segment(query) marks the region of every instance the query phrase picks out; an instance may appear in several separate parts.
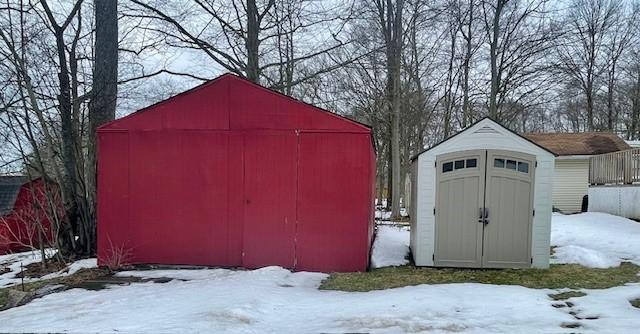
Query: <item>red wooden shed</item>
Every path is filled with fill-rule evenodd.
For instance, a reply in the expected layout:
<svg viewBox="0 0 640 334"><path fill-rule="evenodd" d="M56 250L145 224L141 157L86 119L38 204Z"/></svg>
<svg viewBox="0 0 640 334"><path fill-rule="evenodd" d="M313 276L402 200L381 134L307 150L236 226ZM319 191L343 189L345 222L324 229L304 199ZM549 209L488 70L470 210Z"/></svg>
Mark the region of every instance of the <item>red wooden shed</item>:
<svg viewBox="0 0 640 334"><path fill-rule="evenodd" d="M270 90L231 74L226 74L200 86L100 127L98 131L98 260L102 265L124 256L127 263L179 264L254 268L273 265L304 271L365 271L368 265L374 218L375 156L371 129L364 125Z"/></svg>
<svg viewBox="0 0 640 334"><path fill-rule="evenodd" d="M50 217L52 212L50 203L54 202L58 205L56 214L63 215L62 204L57 193L57 187L52 183L46 184L43 177L31 180L23 176L0 176L0 255L12 252L38 247L41 241L50 242L53 234ZM49 200L47 196L47 190L49 194Z"/></svg>

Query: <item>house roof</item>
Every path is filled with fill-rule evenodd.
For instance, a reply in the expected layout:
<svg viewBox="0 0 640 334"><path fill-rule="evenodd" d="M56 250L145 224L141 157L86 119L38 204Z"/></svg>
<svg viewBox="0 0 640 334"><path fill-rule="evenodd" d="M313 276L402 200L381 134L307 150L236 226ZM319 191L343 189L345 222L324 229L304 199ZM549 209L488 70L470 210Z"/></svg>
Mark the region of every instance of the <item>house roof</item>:
<svg viewBox="0 0 640 334"><path fill-rule="evenodd" d="M530 133L525 135L525 137L555 153L557 156L582 155L594 155L608 153L632 148L627 143L614 133L608 132L584 132L582 133Z"/></svg>
<svg viewBox="0 0 640 334"><path fill-rule="evenodd" d="M439 142L432 146L422 150L411 158L411 161L415 160L422 154L442 144L463 133L468 131L477 125L482 122L489 121L511 133L550 153L555 156L558 155L546 147L545 147L530 139L525 136L523 136L516 132L508 128L490 117L486 116L463 129L451 136Z"/></svg>
<svg viewBox="0 0 640 334"><path fill-rule="evenodd" d="M29 180L23 176L0 176L0 216L6 215L12 211L14 207L18 194L22 185L24 185Z"/></svg>

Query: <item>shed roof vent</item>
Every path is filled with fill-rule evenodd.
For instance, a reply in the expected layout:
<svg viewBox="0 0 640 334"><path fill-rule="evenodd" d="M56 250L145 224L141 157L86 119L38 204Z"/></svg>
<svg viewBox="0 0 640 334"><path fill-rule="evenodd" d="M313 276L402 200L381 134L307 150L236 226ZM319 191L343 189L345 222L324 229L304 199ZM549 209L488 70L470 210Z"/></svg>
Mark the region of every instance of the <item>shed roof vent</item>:
<svg viewBox="0 0 640 334"><path fill-rule="evenodd" d="M475 133L480 133L478 134L485 133L498 133L498 131L494 129L494 128L487 125L484 126L474 132Z"/></svg>

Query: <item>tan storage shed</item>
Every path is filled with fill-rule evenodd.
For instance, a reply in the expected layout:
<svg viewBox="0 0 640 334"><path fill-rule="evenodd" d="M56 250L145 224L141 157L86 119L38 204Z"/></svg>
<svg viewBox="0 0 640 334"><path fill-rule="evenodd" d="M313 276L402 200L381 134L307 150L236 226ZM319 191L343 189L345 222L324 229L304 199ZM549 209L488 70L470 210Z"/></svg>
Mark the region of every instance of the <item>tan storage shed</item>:
<svg viewBox="0 0 640 334"><path fill-rule="evenodd" d="M412 160L411 249L416 266L491 268L547 268L549 264L549 250L552 204L552 185L555 155L546 149L511 131L489 118L485 118L450 138L420 153Z"/></svg>

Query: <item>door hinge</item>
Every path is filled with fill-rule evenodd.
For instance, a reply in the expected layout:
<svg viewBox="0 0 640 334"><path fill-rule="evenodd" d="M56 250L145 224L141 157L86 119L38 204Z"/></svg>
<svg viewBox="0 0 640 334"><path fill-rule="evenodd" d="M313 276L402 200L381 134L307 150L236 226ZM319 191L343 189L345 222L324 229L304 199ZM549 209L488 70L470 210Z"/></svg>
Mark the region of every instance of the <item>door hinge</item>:
<svg viewBox="0 0 640 334"><path fill-rule="evenodd" d="M437 162L438 161L434 162L434 167L437 167Z"/></svg>
<svg viewBox="0 0 640 334"><path fill-rule="evenodd" d="M535 209L533 209L533 215L535 218Z"/></svg>
<svg viewBox="0 0 640 334"><path fill-rule="evenodd" d="M436 213L436 208L434 208L433 211L434 217Z"/></svg>
<svg viewBox="0 0 640 334"><path fill-rule="evenodd" d="M530 261L531 265L533 263L533 259L531 256Z"/></svg>
<svg viewBox="0 0 640 334"><path fill-rule="evenodd" d="M535 168L539 167L538 166L538 162L536 160L535 162Z"/></svg>
<svg viewBox="0 0 640 334"><path fill-rule="evenodd" d="M432 260L435 261L435 254L432 254Z"/></svg>

